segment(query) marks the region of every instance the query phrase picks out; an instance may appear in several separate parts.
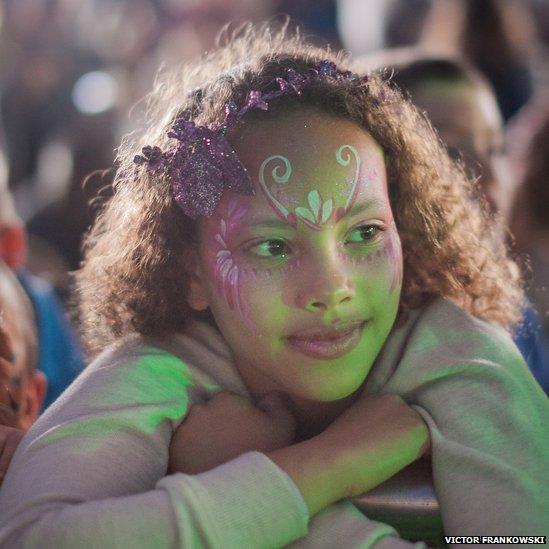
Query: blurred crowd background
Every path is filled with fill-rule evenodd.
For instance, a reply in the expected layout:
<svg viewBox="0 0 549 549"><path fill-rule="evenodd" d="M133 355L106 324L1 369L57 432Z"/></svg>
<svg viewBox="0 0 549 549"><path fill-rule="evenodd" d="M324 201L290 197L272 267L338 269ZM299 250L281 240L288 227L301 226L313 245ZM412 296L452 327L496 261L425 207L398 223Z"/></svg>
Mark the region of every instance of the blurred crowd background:
<svg viewBox="0 0 549 549"><path fill-rule="evenodd" d="M151 89L156 70L197 56L212 48L221 29L230 22L232 28L246 21L259 22L288 15L314 43L347 49L355 57L373 60L383 69L386 50L421 51L425 56L463 58L484 77L495 94L505 128L501 142L477 154L506 160L504 171L513 182L503 189L510 204L506 222L510 226L509 239L523 267L531 298L548 330L549 233L548 190L549 127L547 101L549 85L549 0L86 0L1 0L0 5L0 179L13 195L17 211L27 228L29 247L26 261L28 270L50 282L65 300L67 296L67 273L77 268L81 259L81 240L94 215L93 198L102 193L108 195L110 171L84 181L91 172L112 168L117 141L136 124L131 113L139 109L139 100ZM490 163L477 155L472 171L490 170ZM476 122L472 114L465 124Z"/></svg>

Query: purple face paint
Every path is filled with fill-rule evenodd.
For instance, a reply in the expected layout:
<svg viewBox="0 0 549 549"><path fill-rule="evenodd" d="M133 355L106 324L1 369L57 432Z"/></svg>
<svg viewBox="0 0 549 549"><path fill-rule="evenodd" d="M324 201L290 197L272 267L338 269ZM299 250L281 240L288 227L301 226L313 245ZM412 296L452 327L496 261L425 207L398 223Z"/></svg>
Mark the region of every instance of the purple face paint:
<svg viewBox="0 0 549 549"><path fill-rule="evenodd" d="M252 196L242 196L227 190L212 217L200 221L202 282L214 318L234 357L235 363L251 391L279 390L311 400L327 401L343 398L361 385L391 329L398 309L400 249L390 210L382 149L362 128L351 122L326 116L313 111L242 128L234 137L235 150L251 175L257 192ZM302 329L353 321L365 321L364 328L357 348L345 356L332 360L316 359L298 352L288 342L288 337ZM369 224L387 228L378 240L370 229L353 232L355 227ZM263 187L259 176L263 165Z"/></svg>
<svg viewBox="0 0 549 549"><path fill-rule="evenodd" d="M392 294L397 289L401 288L403 273L403 265L401 247L400 239L397 232L396 227L391 232L387 241L386 248L385 248L392 272L391 281L389 289L389 293Z"/></svg>

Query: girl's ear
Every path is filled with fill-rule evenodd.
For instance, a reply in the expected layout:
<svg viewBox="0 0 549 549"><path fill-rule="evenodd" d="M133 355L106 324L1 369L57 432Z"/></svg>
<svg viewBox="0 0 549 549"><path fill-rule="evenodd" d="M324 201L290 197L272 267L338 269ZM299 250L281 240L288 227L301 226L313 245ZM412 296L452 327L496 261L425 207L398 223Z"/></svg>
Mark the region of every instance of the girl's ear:
<svg viewBox="0 0 549 549"><path fill-rule="evenodd" d="M198 261L196 261L194 271L189 275L187 301L188 305L195 311L205 311L209 306L209 301L204 282L204 278L201 271Z"/></svg>

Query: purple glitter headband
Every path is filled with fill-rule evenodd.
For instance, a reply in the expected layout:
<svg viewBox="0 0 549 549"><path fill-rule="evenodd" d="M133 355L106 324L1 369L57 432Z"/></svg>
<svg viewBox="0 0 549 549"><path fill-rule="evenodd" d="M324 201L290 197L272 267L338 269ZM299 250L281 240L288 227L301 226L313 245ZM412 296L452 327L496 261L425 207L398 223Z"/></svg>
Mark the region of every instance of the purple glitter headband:
<svg viewBox="0 0 549 549"><path fill-rule="evenodd" d="M194 220L201 216L211 216L218 204L225 189L230 189L243 194L254 195L252 182L247 171L225 137L228 128L240 121L247 112L253 109L268 110L269 101L290 94L300 95L303 89L313 82L321 80L332 80L352 82L366 82L368 77L360 77L350 71L340 72L332 61L323 60L313 69L309 69L305 75L287 68L285 78L277 77L278 90L266 93L254 89L249 92L244 106L240 108L232 101L225 106L225 115L222 123L211 127L196 126L194 122L180 118L176 119L167 135L177 141L176 145L165 151L156 146L142 148L142 154L134 156L134 162L139 165L146 164L148 171L155 174L162 173L169 177L173 196L176 202L185 214Z"/></svg>

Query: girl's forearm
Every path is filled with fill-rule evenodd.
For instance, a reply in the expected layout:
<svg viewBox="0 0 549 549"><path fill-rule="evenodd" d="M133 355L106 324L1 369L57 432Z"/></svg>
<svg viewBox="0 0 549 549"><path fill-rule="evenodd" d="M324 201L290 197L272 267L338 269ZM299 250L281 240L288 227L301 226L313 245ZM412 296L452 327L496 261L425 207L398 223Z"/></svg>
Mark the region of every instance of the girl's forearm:
<svg viewBox="0 0 549 549"><path fill-rule="evenodd" d="M346 483L342 481L334 451L328 451L316 436L314 438L283 448L275 450L266 454L273 462L289 475L299 490L308 508L311 517L333 503L347 496L344 490Z"/></svg>
<svg viewBox="0 0 549 549"><path fill-rule="evenodd" d="M370 396L359 400L319 435L294 445L271 452L266 455L291 477L301 492L312 516L330 504L343 498L356 496L375 487L420 457L426 448L429 439L428 430L421 417L398 396L387 394Z"/></svg>

